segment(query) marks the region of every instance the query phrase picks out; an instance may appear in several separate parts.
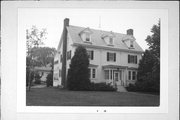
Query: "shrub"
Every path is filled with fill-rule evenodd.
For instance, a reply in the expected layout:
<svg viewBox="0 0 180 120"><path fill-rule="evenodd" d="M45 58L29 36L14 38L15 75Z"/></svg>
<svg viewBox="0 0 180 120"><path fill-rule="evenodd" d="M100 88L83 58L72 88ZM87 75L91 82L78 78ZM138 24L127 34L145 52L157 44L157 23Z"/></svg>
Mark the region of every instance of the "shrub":
<svg viewBox="0 0 180 120"><path fill-rule="evenodd" d="M41 80L40 79L41 77L38 72L36 72L34 78L35 76L35 82L33 83L37 84L41 84Z"/></svg>
<svg viewBox="0 0 180 120"><path fill-rule="evenodd" d="M34 83L37 84L41 84L41 80L37 79L36 78Z"/></svg>
<svg viewBox="0 0 180 120"><path fill-rule="evenodd" d="M133 91L133 92L137 91L137 87L133 84L130 84L126 87L127 91Z"/></svg>
<svg viewBox="0 0 180 120"><path fill-rule="evenodd" d="M53 86L53 76L52 72L48 74L46 78L46 85L47 87L52 86Z"/></svg>

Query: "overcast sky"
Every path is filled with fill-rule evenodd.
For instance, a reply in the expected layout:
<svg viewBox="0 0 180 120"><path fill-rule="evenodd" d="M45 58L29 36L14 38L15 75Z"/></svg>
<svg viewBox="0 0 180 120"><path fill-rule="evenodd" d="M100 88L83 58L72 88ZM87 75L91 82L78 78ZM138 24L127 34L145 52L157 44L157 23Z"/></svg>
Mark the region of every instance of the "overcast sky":
<svg viewBox="0 0 180 120"><path fill-rule="evenodd" d="M163 15L163 11L162 10L146 9L61 9L55 8L57 9L51 8L26 8L24 9L19 9L19 13L18 15L19 19L19 23L18 26L22 28L20 29L23 30L30 29L33 25L37 26L38 29L46 28L48 33L47 36L47 40L44 41L46 47L47 46L57 48L62 32L63 26L63 22L64 18L69 18L70 20L70 25L85 27L89 27L94 29L98 29L126 34L126 30L132 28L134 31L134 35L138 43L144 50L148 48L147 44L145 40L147 36L153 34L150 32L153 25L158 23L158 21L161 17Z"/></svg>

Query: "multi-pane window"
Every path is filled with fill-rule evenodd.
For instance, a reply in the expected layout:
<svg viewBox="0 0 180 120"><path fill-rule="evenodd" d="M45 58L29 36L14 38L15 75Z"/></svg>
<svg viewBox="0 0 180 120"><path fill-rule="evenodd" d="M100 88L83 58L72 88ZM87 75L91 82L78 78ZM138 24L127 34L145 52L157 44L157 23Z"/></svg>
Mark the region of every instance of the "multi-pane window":
<svg viewBox="0 0 180 120"><path fill-rule="evenodd" d="M90 59L93 60L94 56L94 51L92 50L87 50L87 53Z"/></svg>
<svg viewBox="0 0 180 120"><path fill-rule="evenodd" d="M131 71L128 71L128 79L131 80Z"/></svg>
<svg viewBox="0 0 180 120"><path fill-rule="evenodd" d="M104 75L105 79L111 79L112 81L113 77L113 70L105 70L105 77Z"/></svg>
<svg viewBox="0 0 180 120"><path fill-rule="evenodd" d="M109 79L109 70L105 70L105 79Z"/></svg>
<svg viewBox="0 0 180 120"><path fill-rule="evenodd" d="M136 72L134 70L132 73L132 80L136 80Z"/></svg>
<svg viewBox="0 0 180 120"><path fill-rule="evenodd" d="M128 71L128 79L131 80L136 80L136 71L130 71L132 70Z"/></svg>
<svg viewBox="0 0 180 120"><path fill-rule="evenodd" d="M109 39L109 44L112 45L113 45L113 38L111 36Z"/></svg>
<svg viewBox="0 0 180 120"><path fill-rule="evenodd" d="M134 41L130 41L130 47L133 48L134 47L133 42Z"/></svg>
<svg viewBox="0 0 180 120"><path fill-rule="evenodd" d="M59 70L59 77L61 77L61 70Z"/></svg>
<svg viewBox="0 0 180 120"><path fill-rule="evenodd" d="M71 50L67 52L67 60L71 59Z"/></svg>
<svg viewBox="0 0 180 120"><path fill-rule="evenodd" d="M116 59L116 53L113 53L107 52L107 61L114 61L115 63Z"/></svg>
<svg viewBox="0 0 180 120"><path fill-rule="evenodd" d="M137 64L137 55L128 55L128 63L132 63Z"/></svg>
<svg viewBox="0 0 180 120"><path fill-rule="evenodd" d="M90 34L86 34L86 41L89 42L90 42Z"/></svg>
<svg viewBox="0 0 180 120"><path fill-rule="evenodd" d="M92 78L95 78L96 76L96 69L92 69Z"/></svg>
<svg viewBox="0 0 180 120"><path fill-rule="evenodd" d="M110 70L110 77L111 81L113 77L113 72L114 71Z"/></svg>
<svg viewBox="0 0 180 120"><path fill-rule="evenodd" d="M90 79L91 79L94 78L92 79L96 78L96 69L94 68L90 68L88 69L89 71Z"/></svg>

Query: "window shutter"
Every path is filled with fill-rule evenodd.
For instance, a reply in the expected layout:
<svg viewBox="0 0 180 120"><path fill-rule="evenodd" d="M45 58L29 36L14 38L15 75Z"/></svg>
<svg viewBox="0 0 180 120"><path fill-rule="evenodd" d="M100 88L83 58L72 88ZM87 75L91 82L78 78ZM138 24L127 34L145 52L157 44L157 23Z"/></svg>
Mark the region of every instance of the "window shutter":
<svg viewBox="0 0 180 120"><path fill-rule="evenodd" d="M128 55L128 63L130 63L130 55Z"/></svg>
<svg viewBox="0 0 180 120"><path fill-rule="evenodd" d="M137 56L135 56L135 62L137 65Z"/></svg>
<svg viewBox="0 0 180 120"><path fill-rule="evenodd" d="M116 61L116 53L114 53L114 61Z"/></svg>
<svg viewBox="0 0 180 120"><path fill-rule="evenodd" d="M94 52L95 51L91 51L91 60L93 60Z"/></svg>
<svg viewBox="0 0 180 120"><path fill-rule="evenodd" d="M107 61L109 61L109 52L107 52Z"/></svg>

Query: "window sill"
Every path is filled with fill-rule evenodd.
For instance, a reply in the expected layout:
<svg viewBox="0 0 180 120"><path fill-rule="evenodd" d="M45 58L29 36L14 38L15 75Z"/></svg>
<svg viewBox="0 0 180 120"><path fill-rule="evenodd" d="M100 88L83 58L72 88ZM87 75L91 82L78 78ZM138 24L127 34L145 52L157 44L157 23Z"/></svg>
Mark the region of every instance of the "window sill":
<svg viewBox="0 0 180 120"><path fill-rule="evenodd" d="M117 62L115 61L106 61L109 62Z"/></svg>

